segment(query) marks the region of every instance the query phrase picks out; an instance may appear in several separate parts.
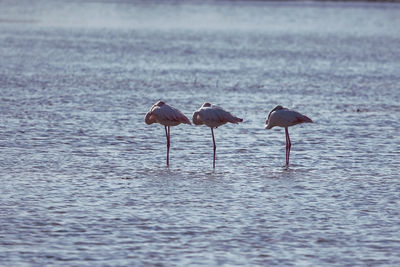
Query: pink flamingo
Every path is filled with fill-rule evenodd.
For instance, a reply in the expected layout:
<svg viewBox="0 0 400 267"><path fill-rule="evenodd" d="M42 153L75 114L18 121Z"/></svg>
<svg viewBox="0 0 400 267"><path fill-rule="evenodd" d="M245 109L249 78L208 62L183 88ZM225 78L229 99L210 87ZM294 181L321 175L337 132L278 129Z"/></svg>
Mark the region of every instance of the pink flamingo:
<svg viewBox="0 0 400 267"><path fill-rule="evenodd" d="M167 141L167 166L169 166L169 159L170 137L170 126L176 126L182 123L187 124L191 124L190 120L177 109L167 104L162 101L158 101L157 103L153 105L149 112L146 113L145 118L145 122L149 125L155 123L159 123L165 126L165 130Z"/></svg>
<svg viewBox="0 0 400 267"><path fill-rule="evenodd" d="M286 140L286 167L290 166L289 165L289 157L290 153L291 143L289 136L288 127L293 126L297 124L304 123L312 123L313 121L309 118L307 116L303 115L298 112L288 109L279 105L270 111L270 112L266 121L265 128L270 129L276 126L285 128Z"/></svg>
<svg viewBox="0 0 400 267"><path fill-rule="evenodd" d="M209 103L204 103L199 110L194 112L192 120L195 125L200 125L204 124L211 128L213 143L214 152L213 157L213 168L215 168L215 161L216 147L213 129L218 127L228 122L236 124L243 121L243 119L234 116L220 107L212 105Z"/></svg>

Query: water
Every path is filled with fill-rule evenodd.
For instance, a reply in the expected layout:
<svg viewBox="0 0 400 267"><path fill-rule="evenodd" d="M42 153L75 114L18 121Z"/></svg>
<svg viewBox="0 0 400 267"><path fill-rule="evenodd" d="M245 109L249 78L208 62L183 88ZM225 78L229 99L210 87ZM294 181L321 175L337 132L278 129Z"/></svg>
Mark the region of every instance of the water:
<svg viewBox="0 0 400 267"><path fill-rule="evenodd" d="M375 266L398 266L400 262L400 182L399 177L400 119L400 8L399 4L365 3L282 3L233 1L180 2L80 1L1 1L0 6L0 254L0 265L66 265L70 266L117 265L195 265L218 266L222 265ZM208 127L182 125L171 128L170 168L165 167L166 143L163 126L144 124L144 115L159 98L178 108L189 117L205 101L217 104L245 119L241 125L224 125L215 130L217 146L217 168L212 170L212 140ZM283 129L265 130L263 126L268 111L278 104L287 106L307 115L316 122L290 128L292 147L290 168L285 170L285 138Z"/></svg>

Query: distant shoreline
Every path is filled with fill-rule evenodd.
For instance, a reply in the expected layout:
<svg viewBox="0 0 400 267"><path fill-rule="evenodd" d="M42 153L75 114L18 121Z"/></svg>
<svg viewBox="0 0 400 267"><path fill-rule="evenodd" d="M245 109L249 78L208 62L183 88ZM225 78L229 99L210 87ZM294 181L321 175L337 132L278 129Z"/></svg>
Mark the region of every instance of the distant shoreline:
<svg viewBox="0 0 400 267"><path fill-rule="evenodd" d="M316 2L323 3L323 2L328 3L336 3L334 2L341 3L339 2L346 3L400 3L400 0L116 0L118 1L110 0L81 0L83 1L75 0L66 0L66 2L77 2L86 3L90 2L97 3L109 3L120 4L127 3L125 4L142 3L173 3L177 4L186 3L209 3L216 2L214 3L221 2L272 2L277 3L281 2L306 3Z"/></svg>
<svg viewBox="0 0 400 267"><path fill-rule="evenodd" d="M386 3L400 3L400 0L210 0L212 1L216 1L216 2L220 1L233 2L367 2ZM182 0L177 0L180 1L184 1Z"/></svg>
<svg viewBox="0 0 400 267"><path fill-rule="evenodd" d="M302 3L318 2L323 3L321 2L331 3L340 2L345 3L343 2L352 3L389 3L400 3L400 0L169 0L165 1L159 0L118 0L117 3L123 3L127 2L131 3L136 2L148 2L171 3L186 3L195 2L199 3L216 2L273 2L277 3L282 2L295 2ZM114 2L111 0L85 0L82 2L103 2L105 3L110 2Z"/></svg>
<svg viewBox="0 0 400 267"><path fill-rule="evenodd" d="M123 3L146 2L152 2L177 3L181 3L188 2L186 3L195 2L200 2L204 3L211 2L277 2L275 3L284 2L328 2L326 3L333 2L358 2L362 3L363 2L368 3L366 2L385 3L400 3L400 0L169 0L165 1L159 0L118 0L115 2L111 0L84 0L81 2L102 2L106 3L108 2L119 3Z"/></svg>

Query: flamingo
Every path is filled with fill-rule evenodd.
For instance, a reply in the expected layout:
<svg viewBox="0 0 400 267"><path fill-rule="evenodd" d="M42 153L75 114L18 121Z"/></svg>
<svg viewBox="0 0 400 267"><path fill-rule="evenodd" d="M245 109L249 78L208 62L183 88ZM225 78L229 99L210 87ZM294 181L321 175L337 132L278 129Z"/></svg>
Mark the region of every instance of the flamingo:
<svg viewBox="0 0 400 267"><path fill-rule="evenodd" d="M272 109L268 115L265 126L266 129L270 129L276 126L285 128L286 142L286 169L289 165L289 157L290 153L291 143L289 136L288 127L303 123L313 123L313 121L308 117L296 111L290 110L286 108L279 105Z"/></svg>
<svg viewBox="0 0 400 267"><path fill-rule="evenodd" d="M159 123L165 126L165 132L167 140L167 168L169 165L169 159L170 137L170 126L176 126L182 123L187 124L191 124L190 120L177 109L169 105L162 101L158 101L157 103L153 105L149 112L146 113L145 118L145 122L149 125L155 123Z"/></svg>
<svg viewBox="0 0 400 267"><path fill-rule="evenodd" d="M199 110L194 112L192 120L195 125L200 125L204 124L211 128L213 143L214 154L213 155L213 167L215 170L215 161L216 147L213 129L218 127L228 122L236 124L243 121L243 119L234 116L220 107L213 105L209 103L204 103Z"/></svg>

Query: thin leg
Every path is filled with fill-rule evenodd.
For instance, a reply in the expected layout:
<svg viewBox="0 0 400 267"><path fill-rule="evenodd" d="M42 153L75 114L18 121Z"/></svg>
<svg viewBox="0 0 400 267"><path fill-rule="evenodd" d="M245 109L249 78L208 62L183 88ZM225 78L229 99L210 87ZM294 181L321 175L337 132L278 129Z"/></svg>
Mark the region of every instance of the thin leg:
<svg viewBox="0 0 400 267"><path fill-rule="evenodd" d="M213 167L215 170L215 163L216 147L215 140L213 130L213 128L211 128L212 135L213 141L213 151L214 149L213 158Z"/></svg>
<svg viewBox="0 0 400 267"><path fill-rule="evenodd" d="M167 164L169 167L169 157L170 143L170 126L168 126L168 164Z"/></svg>
<svg viewBox="0 0 400 267"><path fill-rule="evenodd" d="M286 143L286 167L290 166L289 165L289 159L290 155L291 143L288 130L288 127L285 127Z"/></svg>
<svg viewBox="0 0 400 267"><path fill-rule="evenodd" d="M170 140L170 126L166 126L165 125L165 130L167 142L167 165L169 168L169 156ZM168 127L168 129L166 128Z"/></svg>

